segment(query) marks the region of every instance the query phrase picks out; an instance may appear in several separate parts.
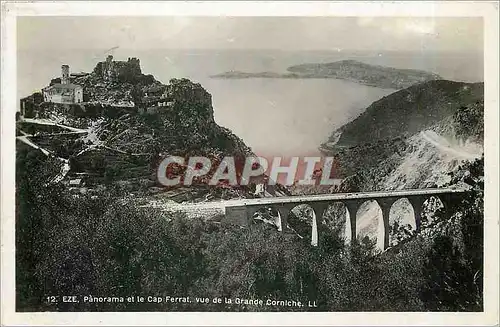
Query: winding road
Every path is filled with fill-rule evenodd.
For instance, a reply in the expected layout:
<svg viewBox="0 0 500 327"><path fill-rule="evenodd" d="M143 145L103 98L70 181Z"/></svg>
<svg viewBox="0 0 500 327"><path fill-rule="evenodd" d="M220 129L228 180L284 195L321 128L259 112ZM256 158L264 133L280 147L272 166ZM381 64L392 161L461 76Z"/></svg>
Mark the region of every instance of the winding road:
<svg viewBox="0 0 500 327"><path fill-rule="evenodd" d="M55 176L49 183L50 184L57 183L63 180L67 174L70 170L69 160L57 156L49 150L43 148L32 142L29 138L33 136L21 130L20 129L20 133L24 136L17 136L16 139L26 144L35 149L40 150L44 154L49 157L54 157L62 162L61 172ZM71 134L85 134L89 132L89 130L80 129L73 127L60 124L49 120L41 119L22 118L19 122L33 123L31 124L48 125L55 126L69 130L71 132L63 133L58 133L44 134L44 136L64 135Z"/></svg>

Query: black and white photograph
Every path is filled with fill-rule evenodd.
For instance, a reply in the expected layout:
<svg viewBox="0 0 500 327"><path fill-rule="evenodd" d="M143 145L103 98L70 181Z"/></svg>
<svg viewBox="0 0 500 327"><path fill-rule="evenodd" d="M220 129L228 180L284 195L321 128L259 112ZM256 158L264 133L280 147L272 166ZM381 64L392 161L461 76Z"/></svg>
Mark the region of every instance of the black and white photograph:
<svg viewBox="0 0 500 327"><path fill-rule="evenodd" d="M498 31L487 30L483 15L390 15L326 15L195 14L161 11L154 15L122 14L39 14L35 12L15 17L9 72L14 73L9 113L2 98L2 126L10 124L9 140L2 129L2 175L13 182L7 193L2 180L2 234L9 228L13 244L2 243L2 256L11 255L12 289L9 306L17 313L267 312L331 313L330 323L335 323L335 313L438 313L489 313L490 323L498 323L498 307L493 312L485 294L498 305L498 248L498 205L489 210L484 199L498 199L498 180L485 169L498 162L498 121L498 71L487 70L486 36L495 33L498 46ZM9 80L2 65L2 95ZM488 73L494 74L492 85L496 95L489 94ZM493 235L487 256L484 236ZM485 2L497 14L499 6ZM8 15L2 2L2 15Z"/></svg>

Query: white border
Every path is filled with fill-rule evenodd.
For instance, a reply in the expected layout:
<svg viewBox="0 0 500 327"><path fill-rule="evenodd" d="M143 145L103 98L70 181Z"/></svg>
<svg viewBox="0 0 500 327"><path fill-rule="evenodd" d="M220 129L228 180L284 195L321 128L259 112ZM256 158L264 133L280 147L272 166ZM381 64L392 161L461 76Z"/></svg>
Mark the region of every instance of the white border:
<svg viewBox="0 0 500 327"><path fill-rule="evenodd" d="M499 261L498 222L498 163L499 117L498 110L499 72L498 2L488 2L306 2L158 2L60 2L54 3L47 2L27 3L2 3L2 24L1 143L1 207L2 211L1 232L1 277L1 313L2 325L151 325L211 325L215 326L230 325L373 325L427 325L440 326L491 325L498 324L498 265ZM145 16L149 15L206 16L422 16L484 17L485 62L485 172L487 176L485 186L485 259L484 313L345 313L341 312L323 313L120 313L15 313L14 239L15 205L14 198L15 176L14 172L15 162L15 112L17 107L16 76L16 16L28 16L39 15L78 16L90 15L97 16Z"/></svg>

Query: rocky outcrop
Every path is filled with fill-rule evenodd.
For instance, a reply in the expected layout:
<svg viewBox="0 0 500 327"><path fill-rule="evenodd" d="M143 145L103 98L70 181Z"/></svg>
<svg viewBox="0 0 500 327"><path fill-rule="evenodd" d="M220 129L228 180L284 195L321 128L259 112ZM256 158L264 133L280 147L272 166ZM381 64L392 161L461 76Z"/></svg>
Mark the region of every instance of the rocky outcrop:
<svg viewBox="0 0 500 327"><path fill-rule="evenodd" d="M98 63L94 69L93 73L98 76L105 80L125 82L133 83L138 81L142 77L142 73L139 59L135 58L130 58L126 61L114 61L112 56L108 56L106 61Z"/></svg>
<svg viewBox="0 0 500 327"><path fill-rule="evenodd" d="M169 110L159 111L160 116L168 116L173 119L181 126L192 129L204 129L208 125L215 123L214 119L211 95L198 83L194 83L186 79L172 79L166 88L165 97L169 103Z"/></svg>

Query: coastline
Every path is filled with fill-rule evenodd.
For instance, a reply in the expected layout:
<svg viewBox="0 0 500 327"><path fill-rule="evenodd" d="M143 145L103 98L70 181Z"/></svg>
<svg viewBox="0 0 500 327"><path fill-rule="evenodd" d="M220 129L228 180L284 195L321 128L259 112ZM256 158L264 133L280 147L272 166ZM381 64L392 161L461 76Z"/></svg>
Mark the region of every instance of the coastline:
<svg viewBox="0 0 500 327"><path fill-rule="evenodd" d="M212 79L231 80L256 79L316 79L320 80L331 79L341 80L358 84L366 86L373 87L386 90L399 90L407 87L401 86L397 87L386 85L381 85L360 80L353 78L347 78L338 76L316 75L300 75L289 73L273 73L274 75L268 75L267 72L261 72L259 73L245 73L240 76L236 75L226 75L227 73L218 74L208 76Z"/></svg>

